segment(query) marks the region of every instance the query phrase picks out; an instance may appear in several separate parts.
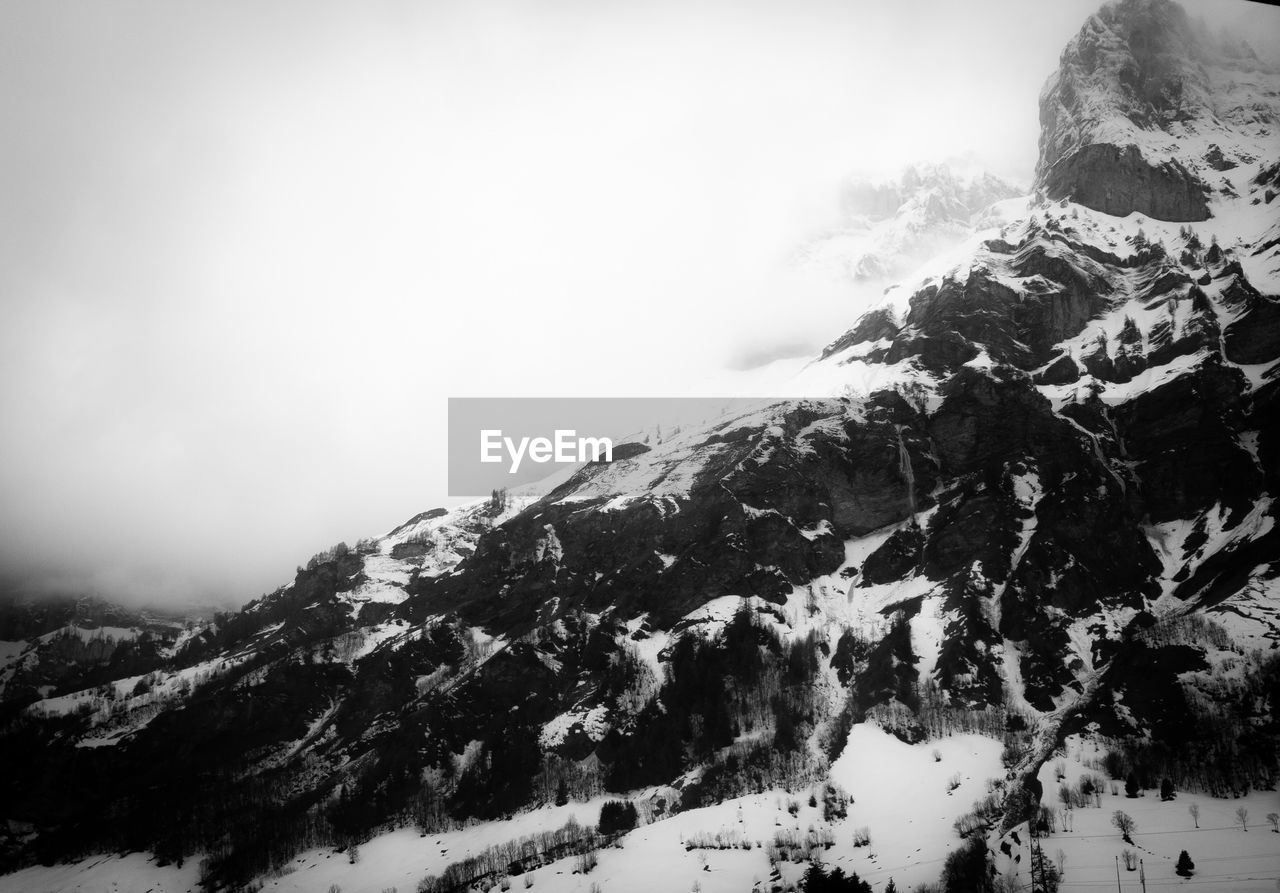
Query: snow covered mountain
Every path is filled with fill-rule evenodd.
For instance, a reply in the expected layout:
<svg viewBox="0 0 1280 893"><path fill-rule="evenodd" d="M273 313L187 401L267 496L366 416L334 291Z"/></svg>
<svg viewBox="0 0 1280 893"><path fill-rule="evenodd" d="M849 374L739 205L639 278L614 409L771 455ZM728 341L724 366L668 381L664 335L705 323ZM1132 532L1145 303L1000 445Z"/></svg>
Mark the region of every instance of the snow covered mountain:
<svg viewBox="0 0 1280 893"><path fill-rule="evenodd" d="M1018 196L1021 190L984 171L957 171L947 164L922 164L908 166L897 180L879 182L858 178L845 183L842 196L843 226L807 244L801 252L802 263L854 281L883 281L909 272L922 262L954 246L982 226L990 205Z"/></svg>
<svg viewBox="0 0 1280 893"><path fill-rule="evenodd" d="M1000 184L962 185L944 171L916 172L917 184L854 192L868 217L961 221L996 203L979 230L902 281L809 365L815 398L762 404L523 491L417 516L385 536L320 552L276 593L185 632L119 674L6 686L0 693L2 781L4 867L0 890L118 885L152 890L257 886L285 890L481 889L778 891L796 888L815 860L883 889L1043 889L1108 882L1126 852L1152 883L1173 884L1179 851L1190 850L1207 890L1271 890L1280 869L1275 837L1255 832L1280 805L1280 537L1273 494L1280 493L1280 71L1199 31L1169 0L1124 0L1095 14L1067 47L1043 94L1041 155L1034 197L1014 200ZM1113 812L1130 814L1137 828L1113 829Z"/></svg>
<svg viewBox="0 0 1280 893"><path fill-rule="evenodd" d="M132 609L93 598L18 599L0 598L0 704L34 700L66 687L82 687L95 679L107 681L170 658L182 647L185 638L214 615L212 610L161 611Z"/></svg>

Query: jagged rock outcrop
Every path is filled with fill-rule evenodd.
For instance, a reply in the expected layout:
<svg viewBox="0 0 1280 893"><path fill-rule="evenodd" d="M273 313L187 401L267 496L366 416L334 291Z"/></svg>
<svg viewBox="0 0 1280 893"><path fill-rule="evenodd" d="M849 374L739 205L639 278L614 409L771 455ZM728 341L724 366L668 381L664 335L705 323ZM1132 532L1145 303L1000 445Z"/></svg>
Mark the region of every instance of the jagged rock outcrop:
<svg viewBox="0 0 1280 893"><path fill-rule="evenodd" d="M1102 7L1063 51L1059 68L1046 84L1040 99L1041 138L1036 183L1050 199L1066 198L1115 217L1138 213L1168 221L1202 221L1210 216L1210 197L1224 188L1219 174L1241 163L1239 137L1264 137L1280 118L1276 96L1265 87L1266 68L1251 54L1241 55L1236 47L1221 47L1172 0L1127 0ZM1233 81L1249 96L1224 97L1220 84ZM1179 140L1190 137L1201 150L1179 151Z"/></svg>
<svg viewBox="0 0 1280 893"><path fill-rule="evenodd" d="M1149 162L1135 145L1092 144L1082 147L1059 159L1045 170L1042 181L1047 196L1055 198L1067 198L1098 211L1117 216L1124 216L1135 212L1170 221L1200 221L1208 218L1207 186L1177 161Z"/></svg>

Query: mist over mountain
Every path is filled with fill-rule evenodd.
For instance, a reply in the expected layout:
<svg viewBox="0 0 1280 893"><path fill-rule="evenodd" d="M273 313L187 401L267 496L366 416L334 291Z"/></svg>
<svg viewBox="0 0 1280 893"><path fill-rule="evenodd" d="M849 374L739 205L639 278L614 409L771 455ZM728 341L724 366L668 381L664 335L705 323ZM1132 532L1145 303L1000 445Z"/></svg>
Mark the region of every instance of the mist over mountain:
<svg viewBox="0 0 1280 893"><path fill-rule="evenodd" d="M1280 67L1196 21L1171 0L1118 0L1084 19L1039 96L1039 157L1029 194L991 175L918 165L894 179L845 183L840 227L805 245L803 259L849 281L890 283L811 358L752 371L813 398L774 400L627 444L622 456L460 506L423 509L387 533L325 547L300 562L291 581L236 611L177 619L84 605L64 614L20 605L0 621L0 815L0 890L89 888L345 890L762 891L1048 891L1112 883L1196 883L1227 891L1271 889L1280 875L1274 830L1280 755L1280 201Z"/></svg>
<svg viewBox="0 0 1280 893"><path fill-rule="evenodd" d="M370 5L271 0L269 7L176 0L162 8L81 6L73 16L47 4L17 2L0 9L0 103L7 125L0 168L0 296L6 311L0 350L0 587L138 602L245 602L288 581L300 554L389 528L426 505L445 504L446 398L497 394L674 396L790 343L814 352L861 311L848 282L799 282L788 271L796 247L839 221L840 183L849 171L897 172L906 160L938 160L971 149L997 174L1029 183L1037 135L1035 97L1053 58L1095 1L1061 0L1024 25L1015 42L987 23L1021 15L1017 0L985 0L981 15L941 0L919 0L931 27L916 28L917 12L813 0L782 6L665 0L634 7L565 0L552 11L517 0L475 6L391 0ZM983 65L939 67L960 40ZM965 109L975 95L986 96L982 120Z"/></svg>
<svg viewBox="0 0 1280 893"><path fill-rule="evenodd" d="M910 272L915 267L955 245L974 232L978 216L996 202L1021 195L1024 191L986 172L956 174L946 163L908 166L897 180L881 183L855 178L844 185L841 203L848 225L807 248L805 253L808 263L832 266L854 281L885 281Z"/></svg>

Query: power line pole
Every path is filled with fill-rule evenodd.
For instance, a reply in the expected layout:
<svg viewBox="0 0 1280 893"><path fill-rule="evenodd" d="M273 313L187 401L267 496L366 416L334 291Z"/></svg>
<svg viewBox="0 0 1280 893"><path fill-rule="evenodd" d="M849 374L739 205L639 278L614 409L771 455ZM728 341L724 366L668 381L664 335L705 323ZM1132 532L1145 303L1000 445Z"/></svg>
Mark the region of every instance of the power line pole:
<svg viewBox="0 0 1280 893"><path fill-rule="evenodd" d="M1031 854L1031 893L1048 893L1049 887L1046 876L1043 853L1038 836L1034 817L1028 824Z"/></svg>
<svg viewBox="0 0 1280 893"><path fill-rule="evenodd" d="M1139 859L1139 875L1142 888L1142 893L1146 893L1145 875L1145 871L1143 863L1143 860Z"/></svg>
<svg viewBox="0 0 1280 893"><path fill-rule="evenodd" d="M1121 893L1120 877L1120 873L1118 861L1118 855L1115 858L1116 871L1117 885L1117 889L1118 893Z"/></svg>
<svg viewBox="0 0 1280 893"><path fill-rule="evenodd" d="M1030 868L1031 880L1031 893L1045 893L1043 870L1038 842L1034 836L1031 840L1031 864Z"/></svg>

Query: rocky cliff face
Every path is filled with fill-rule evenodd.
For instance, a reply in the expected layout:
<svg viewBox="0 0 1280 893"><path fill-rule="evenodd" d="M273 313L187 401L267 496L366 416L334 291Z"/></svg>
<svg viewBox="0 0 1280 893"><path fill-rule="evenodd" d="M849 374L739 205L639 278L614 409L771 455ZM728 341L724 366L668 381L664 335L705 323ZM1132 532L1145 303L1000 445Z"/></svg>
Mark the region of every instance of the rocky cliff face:
<svg viewBox="0 0 1280 893"><path fill-rule="evenodd" d="M12 862L116 847L149 848L170 859L207 853L210 882L241 883L287 862L301 846L362 841L381 827L412 822L428 830L606 792L640 801L651 819L747 793L828 780L856 724L874 722L908 743L963 729L1001 738L1005 765L975 823L995 846L1034 814L1038 769L1067 734L1089 730L1118 755L1176 775L1173 758L1222 766L1211 783L1233 791L1277 780L1277 661L1267 656L1280 645L1280 536L1272 494L1280 490L1280 282L1272 193L1280 148L1271 136L1278 76L1254 60L1212 50L1172 3L1127 0L1090 18L1046 90L1038 201L1016 220L995 224L964 257L893 289L815 360L814 369L846 384L837 395L771 404L626 451L628 458L505 498L419 516L384 537L318 554L288 587L188 634L144 670L87 685L6 693L0 759L30 768L2 781ZM1204 712L1228 655L1253 696ZM900 199L872 191L857 200L879 213ZM466 880L497 881L473 865Z"/></svg>
<svg viewBox="0 0 1280 893"><path fill-rule="evenodd" d="M1048 81L1039 104L1042 129L1037 177L1048 198L1069 198L1085 206L1118 217L1135 212L1170 221L1200 221L1209 218L1211 197L1225 190L1219 171L1258 159L1259 151L1274 143L1275 124L1280 120L1280 98L1276 95L1273 75L1245 45L1215 41L1202 26L1193 24L1180 6L1167 0L1108 5L1092 18L1064 50L1058 72Z"/></svg>

